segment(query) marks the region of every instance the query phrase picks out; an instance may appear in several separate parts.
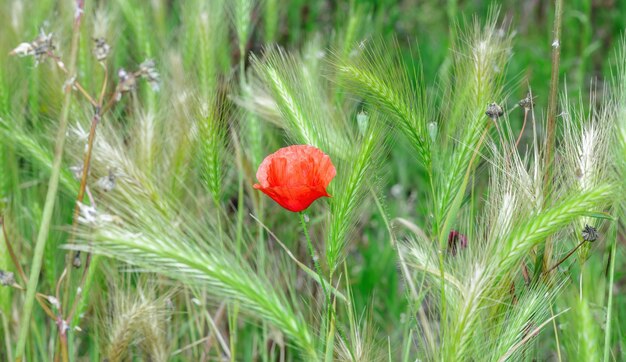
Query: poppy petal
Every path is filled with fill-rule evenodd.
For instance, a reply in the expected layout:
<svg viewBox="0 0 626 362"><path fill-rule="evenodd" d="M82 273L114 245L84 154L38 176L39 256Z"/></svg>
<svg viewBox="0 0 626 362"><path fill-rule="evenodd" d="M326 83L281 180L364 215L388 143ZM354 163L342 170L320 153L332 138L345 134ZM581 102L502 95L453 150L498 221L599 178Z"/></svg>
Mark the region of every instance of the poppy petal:
<svg viewBox="0 0 626 362"><path fill-rule="evenodd" d="M330 197L326 189L336 174L336 170L329 156L313 146L303 145L295 145L282 148L265 158L259 167L256 175L259 182L253 186L266 194L283 207L291 211L298 212L308 208L312 202L321 197Z"/></svg>

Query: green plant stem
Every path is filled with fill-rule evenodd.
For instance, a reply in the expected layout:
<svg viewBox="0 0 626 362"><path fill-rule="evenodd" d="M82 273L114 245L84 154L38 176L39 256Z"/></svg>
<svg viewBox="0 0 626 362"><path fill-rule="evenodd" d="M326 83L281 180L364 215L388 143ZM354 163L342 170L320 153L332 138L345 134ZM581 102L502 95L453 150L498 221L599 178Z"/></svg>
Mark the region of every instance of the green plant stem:
<svg viewBox="0 0 626 362"><path fill-rule="evenodd" d="M55 145L55 153L43 211L42 218L35 245L34 255L31 264L30 276L20 322L19 336L15 354L16 361L22 361L26 345L34 302L40 274L46 242L47 241L53 212L56 201L61 167L62 161L72 94L71 89L66 89L64 97ZM77 0L78 11L74 21L69 62L69 74L75 74L79 40L80 35L79 30L82 17L83 1Z"/></svg>
<svg viewBox="0 0 626 362"><path fill-rule="evenodd" d="M564 257L558 262L553 266L544 273L547 274L551 272L551 271L555 269L565 261L577 250L587 241L584 240L581 242L574 248Z"/></svg>
<svg viewBox="0 0 626 362"><path fill-rule="evenodd" d="M555 15L553 27L553 32L554 36L552 46L552 63L550 84L549 99L547 114L546 147L546 164L545 166L546 172L544 176L544 192L549 195L551 180L551 167L553 160L555 139L556 135L556 114L559 79L560 51L562 12L562 0L555 0Z"/></svg>
<svg viewBox="0 0 626 362"><path fill-rule="evenodd" d="M610 355L611 328L612 320L613 288L615 269L616 244L617 240L616 230L618 221L614 221L611 226L611 237L612 241L611 246L611 252L609 273L608 294L607 308L606 325L604 347L604 356L603 361L608 362Z"/></svg>
<svg viewBox="0 0 626 362"><path fill-rule="evenodd" d="M561 353L561 349L559 335L557 325L554 316L553 306L551 304L550 307L550 311L552 319L553 324L553 328L555 336L556 351L557 353L558 362L562 361Z"/></svg>
<svg viewBox="0 0 626 362"><path fill-rule="evenodd" d="M328 296L328 292L327 292L318 258L315 257L315 251L309 235L308 229L306 223L303 211L298 213L300 220L301 224L306 238L309 252L314 264L317 273L320 280L320 283L322 286L325 299L327 302ZM328 281L331 283L333 281Z"/></svg>
<svg viewBox="0 0 626 362"><path fill-rule="evenodd" d="M447 311L445 289L444 251L445 253L447 246L448 234L451 228L451 224L456 216L456 211L453 212L448 212L440 229L438 230L439 236L438 260L440 276L442 319L441 317L441 322L444 323L447 319ZM460 190L464 190L467 186L474 163L485 140L491 127L492 122L489 122L485 128L482 134L476 149L473 154L468 165ZM464 193L459 191L455 197L455 198L450 209L458 211L458 205L460 205ZM442 333L446 333L444 329Z"/></svg>
<svg viewBox="0 0 626 362"><path fill-rule="evenodd" d="M321 329L325 331L327 327L329 335L332 332L328 323L332 323L332 317L330 317L332 312L332 308L330 304L330 298L325 285L323 276L321 268L318 260L315 256L315 250L311 241L306 223L303 212L298 212L299 216L302 227L306 238L309 251L310 255L312 259L321 284L323 289L325 303L327 312L325 316L325 322L326 328ZM332 280L328 280L332 284Z"/></svg>
<svg viewBox="0 0 626 362"><path fill-rule="evenodd" d="M1 214L0 216L0 225L2 229L2 236L4 240L6 247L8 253L21 279L23 283L27 284L28 280L21 266L18 259L14 252L6 231L6 228L4 218Z"/></svg>
<svg viewBox="0 0 626 362"><path fill-rule="evenodd" d="M544 203L548 203L548 198L551 193L552 179L552 166L554 154L556 131L556 115L559 80L559 74L561 39L562 9L563 0L555 0L555 13L553 27L553 35L551 65L551 73L549 99L547 113L546 138L546 143L544 165L545 172L543 185L544 199ZM547 238L545 244L541 244L537 253L538 257L535 264L535 274L534 278L536 282L541 274L541 270L546 268L550 259L551 247L551 238Z"/></svg>

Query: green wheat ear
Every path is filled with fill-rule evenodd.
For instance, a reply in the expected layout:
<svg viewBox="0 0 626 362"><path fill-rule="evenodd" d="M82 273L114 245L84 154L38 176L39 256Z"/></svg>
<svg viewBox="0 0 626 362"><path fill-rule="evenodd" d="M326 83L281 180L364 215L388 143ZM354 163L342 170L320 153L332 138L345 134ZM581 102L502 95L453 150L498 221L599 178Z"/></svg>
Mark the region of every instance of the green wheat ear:
<svg viewBox="0 0 626 362"><path fill-rule="evenodd" d="M363 48L358 48L358 57L342 57L338 56L332 61L339 77L341 84L379 107L393 117L398 127L410 141L415 150L415 156L427 169L431 168L431 154L430 139L427 133L427 123L429 119L429 105L426 100L421 77L416 79L419 65L415 63L407 64L403 61L398 42L394 41L390 47L381 40L363 43Z"/></svg>

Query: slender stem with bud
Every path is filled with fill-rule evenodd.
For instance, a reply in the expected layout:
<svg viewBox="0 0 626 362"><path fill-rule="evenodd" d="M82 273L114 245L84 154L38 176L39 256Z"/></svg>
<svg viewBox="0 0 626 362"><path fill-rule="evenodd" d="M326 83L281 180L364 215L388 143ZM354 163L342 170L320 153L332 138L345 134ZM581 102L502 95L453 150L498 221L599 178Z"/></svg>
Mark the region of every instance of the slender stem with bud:
<svg viewBox="0 0 626 362"><path fill-rule="evenodd" d="M311 257L314 263L315 268L319 278L323 289L325 300L326 300L328 295L324 281L323 276L319 262L318 258L315 255L315 251L309 235L308 229L306 225L306 221L302 212L298 213L300 220L307 242L308 249Z"/></svg>
<svg viewBox="0 0 626 362"><path fill-rule="evenodd" d="M326 327L322 329L328 332L327 338L330 338L332 333L332 326L334 322L334 318L335 314L334 307L331 303L331 298L326 288L320 264L318 259L315 255L315 250L311 241L303 212L299 212L299 217L307 242L308 249L314 264L323 291L325 304L327 310L325 323ZM329 341L327 341L327 352L332 349ZM328 282L332 283L332 273Z"/></svg>
<svg viewBox="0 0 626 362"><path fill-rule="evenodd" d="M564 257L553 266L545 272L545 274L549 274L551 271L555 269L565 261L577 250L587 241L583 240Z"/></svg>
<svg viewBox="0 0 626 362"><path fill-rule="evenodd" d="M46 199L44 206L41 222L36 241L33 259L31 263L30 278L27 286L27 290L21 317L20 322L19 336L16 351L16 361L22 361L24 355L35 297L41 269L46 242L48 238L49 229L56 200L66 135L71 101L71 92L66 91L64 97L56 140L54 157L51 174L48 185ZM83 1L78 0L76 4L78 8L73 27L69 64L68 70L70 75L76 73L76 62L80 35L79 31L82 17Z"/></svg>
<svg viewBox="0 0 626 362"><path fill-rule="evenodd" d="M555 14L553 28L554 37L552 45L552 64L550 85L549 100L547 114L547 118L544 169L545 169L543 186L544 198L544 202L548 202L552 186L552 172L551 172L554 154L556 131L556 115L559 79L560 49L561 28L562 20L562 0L555 0ZM544 244L540 245L537 255L538 255L535 265L535 281L542 274L541 271L546 269L551 256L551 239L547 238Z"/></svg>
<svg viewBox="0 0 626 362"><path fill-rule="evenodd" d="M555 0L555 15L553 31L554 35L552 46L552 64L550 84L549 100L547 114L546 144L545 165L546 172L544 178L545 190L548 194L551 182L551 166L553 161L556 132L556 117L559 77L560 52L562 15L562 0Z"/></svg>
<svg viewBox="0 0 626 362"><path fill-rule="evenodd" d="M524 115L523 124L518 137L515 144L516 148L518 146L521 139L523 135L527 121L527 117L529 112L529 108L525 108L524 111Z"/></svg>

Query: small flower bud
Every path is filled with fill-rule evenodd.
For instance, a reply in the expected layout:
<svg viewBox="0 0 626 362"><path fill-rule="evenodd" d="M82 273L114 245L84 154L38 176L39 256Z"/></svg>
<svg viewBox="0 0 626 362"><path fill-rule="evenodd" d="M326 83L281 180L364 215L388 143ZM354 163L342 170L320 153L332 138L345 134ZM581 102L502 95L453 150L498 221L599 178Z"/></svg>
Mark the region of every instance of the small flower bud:
<svg viewBox="0 0 626 362"><path fill-rule="evenodd" d="M489 104L485 113L485 114L494 121L495 121L504 114L503 110L502 109L496 102Z"/></svg>
<svg viewBox="0 0 626 362"><path fill-rule="evenodd" d="M15 282L14 273L0 270L0 285L3 286L11 286L15 284Z"/></svg>
<svg viewBox="0 0 626 362"><path fill-rule="evenodd" d="M459 247L463 249L467 247L468 241L466 235L464 235L455 230L451 230L448 237L448 249L451 254L455 256Z"/></svg>
<svg viewBox="0 0 626 362"><path fill-rule="evenodd" d="M588 242L592 242L596 241L599 236L599 232L598 234L596 227L590 226L586 224L583 230L582 229L582 234L583 240Z"/></svg>

